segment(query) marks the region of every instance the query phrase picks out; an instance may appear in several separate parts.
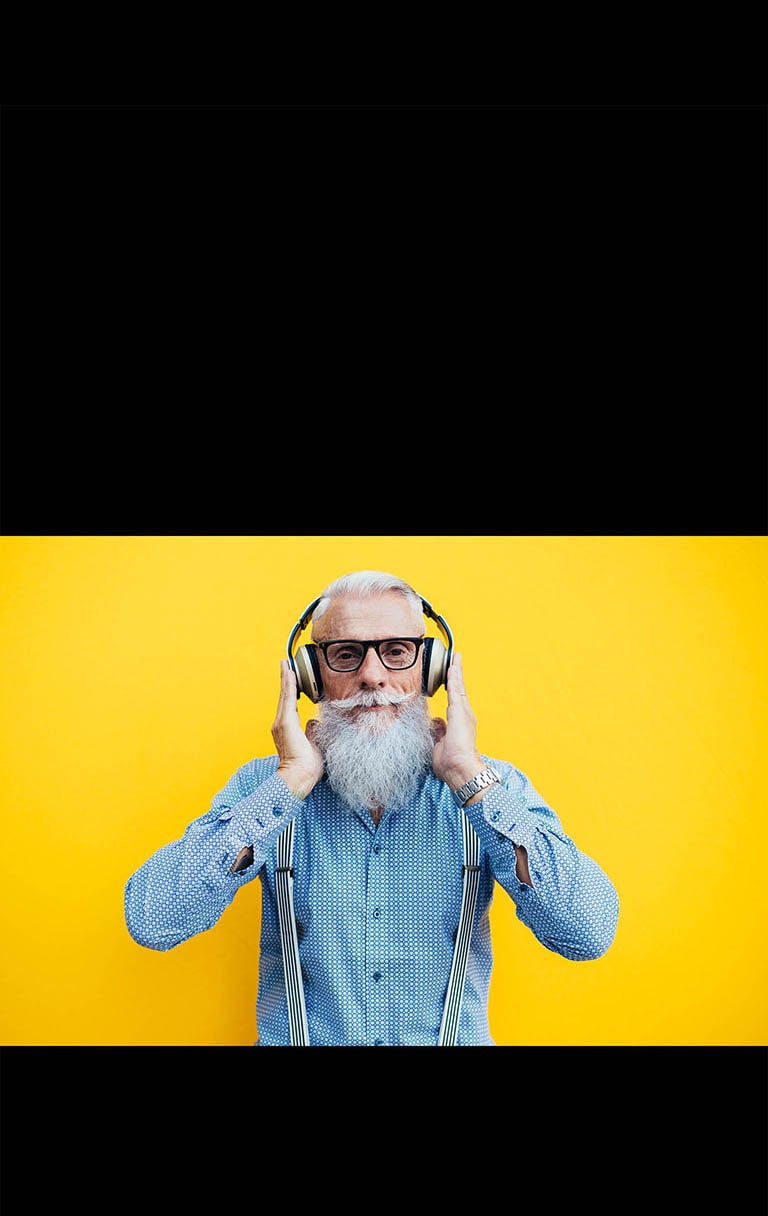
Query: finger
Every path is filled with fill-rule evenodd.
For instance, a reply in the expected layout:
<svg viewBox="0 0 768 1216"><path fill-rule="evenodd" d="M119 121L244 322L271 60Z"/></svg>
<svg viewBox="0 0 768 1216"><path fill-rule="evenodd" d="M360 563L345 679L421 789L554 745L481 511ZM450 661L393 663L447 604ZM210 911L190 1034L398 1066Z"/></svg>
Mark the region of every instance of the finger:
<svg viewBox="0 0 768 1216"><path fill-rule="evenodd" d="M447 673L446 686L449 696L467 696L463 676L463 664L461 654L457 653L454 657L452 664Z"/></svg>
<svg viewBox="0 0 768 1216"><path fill-rule="evenodd" d="M280 694L282 699L290 697L291 693L296 696L297 692L296 677L288 661L284 659L280 661L281 677L281 685Z"/></svg>

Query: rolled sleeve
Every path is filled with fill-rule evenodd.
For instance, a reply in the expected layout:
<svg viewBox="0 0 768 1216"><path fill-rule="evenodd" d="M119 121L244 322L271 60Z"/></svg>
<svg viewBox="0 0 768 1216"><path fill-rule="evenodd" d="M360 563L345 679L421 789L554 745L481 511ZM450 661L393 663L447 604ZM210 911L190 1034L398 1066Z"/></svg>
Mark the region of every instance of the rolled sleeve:
<svg viewBox="0 0 768 1216"><path fill-rule="evenodd" d="M284 828L295 815L301 804L293 795L280 775L276 773L255 790L231 806L222 806L219 811L218 822L228 823L224 841L223 867L227 872L244 847L253 847L256 871L260 868L276 833ZM243 874L232 876L234 881L242 881Z"/></svg>

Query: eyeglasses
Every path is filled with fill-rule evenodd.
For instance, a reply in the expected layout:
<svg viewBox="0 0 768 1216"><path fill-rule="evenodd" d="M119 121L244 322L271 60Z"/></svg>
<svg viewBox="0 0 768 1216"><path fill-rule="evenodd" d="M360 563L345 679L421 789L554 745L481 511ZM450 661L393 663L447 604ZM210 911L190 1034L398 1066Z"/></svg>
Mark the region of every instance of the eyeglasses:
<svg viewBox="0 0 768 1216"><path fill-rule="evenodd" d="M384 667L390 670L404 670L412 667L416 662L424 637L382 639L373 641L337 640L316 643L322 652L329 668L337 672L354 672L362 665L369 648L373 648Z"/></svg>

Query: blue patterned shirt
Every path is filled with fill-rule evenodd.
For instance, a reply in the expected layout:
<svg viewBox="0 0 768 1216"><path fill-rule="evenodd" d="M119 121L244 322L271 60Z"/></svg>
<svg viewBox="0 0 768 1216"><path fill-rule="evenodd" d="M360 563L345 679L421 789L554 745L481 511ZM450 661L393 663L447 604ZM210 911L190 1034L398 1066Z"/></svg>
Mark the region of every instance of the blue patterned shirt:
<svg viewBox="0 0 768 1216"><path fill-rule="evenodd" d="M262 885L262 912L256 1016L259 1046L291 1045L276 894L276 837L294 818L294 901L310 1046L437 1045L462 899L463 838L461 816L448 787L429 772L406 810L386 809L377 826L365 808L354 811L340 802L323 778L303 801L296 799L276 771L278 756L253 759L239 768L213 800L210 811L188 825L183 836L159 849L126 881L124 906L127 929L138 944L163 952L214 926L242 886L258 877ZM480 841L480 880L456 1045L493 1045L487 1016L492 954L489 914L496 884L514 900L517 916L546 948L570 960L594 960L606 953L616 932L619 903L614 885L594 860L579 850L525 775L509 763L485 757L503 779L465 811ZM517 879L514 844L526 847L532 887ZM254 863L237 874L229 870L245 846L253 846Z"/></svg>

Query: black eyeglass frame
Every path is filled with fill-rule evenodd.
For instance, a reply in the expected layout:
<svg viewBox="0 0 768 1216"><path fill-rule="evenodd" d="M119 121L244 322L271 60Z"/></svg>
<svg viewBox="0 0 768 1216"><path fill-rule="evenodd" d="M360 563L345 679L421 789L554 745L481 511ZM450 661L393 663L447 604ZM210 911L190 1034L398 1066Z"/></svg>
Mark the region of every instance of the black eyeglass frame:
<svg viewBox="0 0 768 1216"><path fill-rule="evenodd" d="M396 637L365 641L358 639L333 639L315 643L321 652L330 670L340 674L351 674L358 670L364 662L369 649L373 648L385 669L389 671L403 671L410 670L417 662L421 647L426 640L425 637L401 637ZM399 641L413 643L416 647L413 661L404 666L396 667L390 667L381 655L380 647L385 644ZM348 645L363 646L363 652L356 666L339 669L332 666L327 657L326 650L330 645Z"/></svg>

